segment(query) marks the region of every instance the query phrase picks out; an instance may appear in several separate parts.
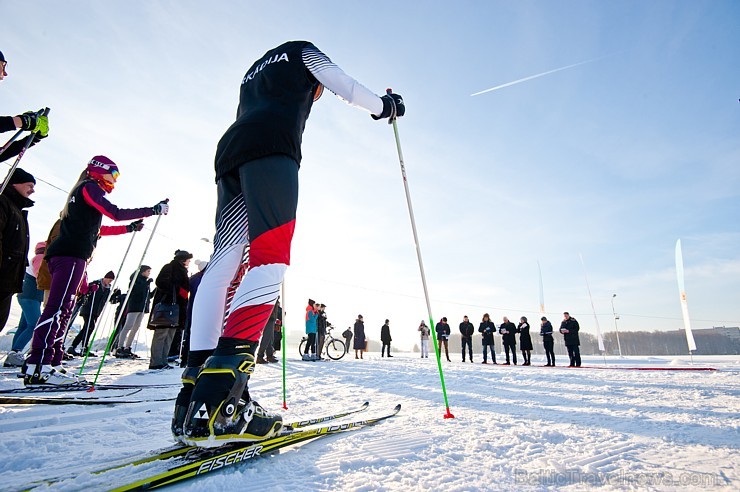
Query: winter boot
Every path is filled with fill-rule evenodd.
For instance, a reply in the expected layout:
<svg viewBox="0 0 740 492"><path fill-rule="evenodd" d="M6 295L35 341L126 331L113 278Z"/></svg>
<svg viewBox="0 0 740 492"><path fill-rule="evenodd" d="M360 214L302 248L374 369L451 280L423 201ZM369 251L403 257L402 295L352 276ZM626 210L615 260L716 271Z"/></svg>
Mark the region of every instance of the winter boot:
<svg viewBox="0 0 740 492"><path fill-rule="evenodd" d="M184 371L181 377L183 385L177 397L172 420L171 429L175 441L182 442L182 437L184 432L183 428L188 408L199 371L202 370L200 366L196 367L187 367Z"/></svg>
<svg viewBox="0 0 740 492"><path fill-rule="evenodd" d="M214 447L233 442L252 442L270 438L282 429L282 416L270 414L255 402L250 399L247 386L249 377L254 370L255 354L259 341L255 342L222 337L212 356L208 358L198 376L185 419L183 441L187 444L202 447Z"/></svg>
<svg viewBox="0 0 740 492"><path fill-rule="evenodd" d="M4 367L22 367L25 361L23 353L18 351L12 351L8 353L8 354L3 364Z"/></svg>
<svg viewBox="0 0 740 492"><path fill-rule="evenodd" d="M30 373L26 372L24 376L24 385L27 386L73 386L79 384L76 378L67 375L57 371L50 366L46 366L36 365ZM31 368L28 366L27 370Z"/></svg>
<svg viewBox="0 0 740 492"><path fill-rule="evenodd" d="M67 349L66 353L72 356L78 357L84 355L84 353L82 353L78 352L76 347L74 346L72 346L68 349Z"/></svg>

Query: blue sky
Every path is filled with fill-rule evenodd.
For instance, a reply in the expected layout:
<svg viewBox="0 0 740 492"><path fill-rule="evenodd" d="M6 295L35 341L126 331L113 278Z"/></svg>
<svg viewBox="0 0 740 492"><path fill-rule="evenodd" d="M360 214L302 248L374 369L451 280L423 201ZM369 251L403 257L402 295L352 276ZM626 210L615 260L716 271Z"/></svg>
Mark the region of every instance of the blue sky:
<svg viewBox="0 0 740 492"><path fill-rule="evenodd" d="M740 325L740 200L740 91L740 5L730 1L622 2L278 2L146 2L141 1L32 3L4 0L0 47L9 61L8 78L0 84L0 113L9 114L51 106L51 136L24 157L21 167L66 190L92 155L106 154L120 164L122 176L110 200L122 207L152 205L165 196L172 200L171 214L162 220L145 262L158 269L178 247L206 257L214 212L213 156L216 143L235 116L240 78L252 62L268 49L288 39L310 39L348 73L379 95L389 86L404 96L408 110L399 127L435 318L447 316L455 327L466 313L476 323L487 310L498 323L502 317L539 319L537 260L542 266L546 311L552 320L568 309L591 334L596 329L579 255L585 260L601 330L613 329L611 302L613 293L621 330L682 328L673 257L675 241L682 238L690 314L694 328ZM286 285L289 326L300 330L306 297L327 303L330 322L344 329L362 312L370 337L377 339L383 319L390 318L395 341L410 348L420 319L427 318L392 130L327 93L314 107L304 137L298 223ZM33 242L44 239L66 195L40 182L30 216ZM94 278L118 267L130 237L103 238L89 270ZM475 92L587 60L591 62L473 97ZM133 271L147 240L144 232L135 241L124 271Z"/></svg>

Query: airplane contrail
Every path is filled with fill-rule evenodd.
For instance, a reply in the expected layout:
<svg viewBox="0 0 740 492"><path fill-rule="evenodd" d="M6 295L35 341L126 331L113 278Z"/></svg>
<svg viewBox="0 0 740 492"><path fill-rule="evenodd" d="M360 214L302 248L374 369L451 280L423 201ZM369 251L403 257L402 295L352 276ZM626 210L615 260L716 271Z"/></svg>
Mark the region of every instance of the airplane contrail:
<svg viewBox="0 0 740 492"><path fill-rule="evenodd" d="M607 55L605 56L588 60L569 65L544 72L503 84L481 91L471 94L471 97L500 89L514 85L537 78L557 72L589 63L597 61L612 55Z"/></svg>

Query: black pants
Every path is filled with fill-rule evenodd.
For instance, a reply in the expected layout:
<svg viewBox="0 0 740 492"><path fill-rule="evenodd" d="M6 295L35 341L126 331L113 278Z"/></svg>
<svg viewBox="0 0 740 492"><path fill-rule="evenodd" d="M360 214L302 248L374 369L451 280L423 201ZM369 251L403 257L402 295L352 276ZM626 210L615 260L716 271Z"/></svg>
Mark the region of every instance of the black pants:
<svg viewBox="0 0 740 492"><path fill-rule="evenodd" d="M511 350L511 356L515 365L517 364L516 351L516 345L514 344L504 344L504 346L506 357L506 364L510 363L509 351L510 352Z"/></svg>
<svg viewBox="0 0 740 492"><path fill-rule="evenodd" d="M351 347L351 343L352 337L345 337L345 353L348 353Z"/></svg>
<svg viewBox="0 0 740 492"><path fill-rule="evenodd" d="M464 338L461 338L462 344L462 361L465 362L466 357L465 359L466 345L468 349L469 358L471 362L473 361L472 346L472 340L469 338L462 337Z"/></svg>
<svg viewBox="0 0 740 492"><path fill-rule="evenodd" d="M81 343L83 348L87 348L89 343L90 336L95 330L96 325L97 317L81 316L83 320L83 326L82 328L73 340L72 347L78 347Z"/></svg>
<svg viewBox="0 0 740 492"><path fill-rule="evenodd" d="M385 353L387 346L387 355L390 356L390 342L383 342L382 344L381 357L383 357Z"/></svg>
<svg viewBox="0 0 740 492"><path fill-rule="evenodd" d="M547 364L553 366L555 365L554 343L554 339L543 339L544 348L546 353L547 360Z"/></svg>
<svg viewBox="0 0 740 492"><path fill-rule="evenodd" d="M570 367L580 367L581 363L580 350L578 345L567 345L568 352L570 360Z"/></svg>
<svg viewBox="0 0 740 492"><path fill-rule="evenodd" d="M448 340L446 339L438 339L438 347L441 358L442 345L444 347L446 358L449 362L450 361L449 357L448 346Z"/></svg>
<svg viewBox="0 0 740 492"><path fill-rule="evenodd" d="M309 354L309 351L315 354L316 352L316 333L309 333L305 349L304 350L304 354Z"/></svg>

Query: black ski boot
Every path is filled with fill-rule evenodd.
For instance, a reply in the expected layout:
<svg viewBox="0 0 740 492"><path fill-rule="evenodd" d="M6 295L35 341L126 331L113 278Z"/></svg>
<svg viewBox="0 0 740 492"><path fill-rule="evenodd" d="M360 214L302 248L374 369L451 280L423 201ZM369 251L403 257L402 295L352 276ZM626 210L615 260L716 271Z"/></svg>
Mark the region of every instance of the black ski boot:
<svg viewBox="0 0 740 492"><path fill-rule="evenodd" d="M268 438L278 433L282 427L282 417L268 412L249 397L248 388L249 375L254 371L255 353L259 341L254 342L230 338L221 338L212 356L207 359L197 378L186 416L182 441L187 444L202 447L214 447L233 442L253 442Z"/></svg>
<svg viewBox="0 0 740 492"><path fill-rule="evenodd" d="M177 397L172 420L171 429L175 441L182 442L182 437L184 433L183 427L197 377L201 367L186 367L181 377L183 385Z"/></svg>

